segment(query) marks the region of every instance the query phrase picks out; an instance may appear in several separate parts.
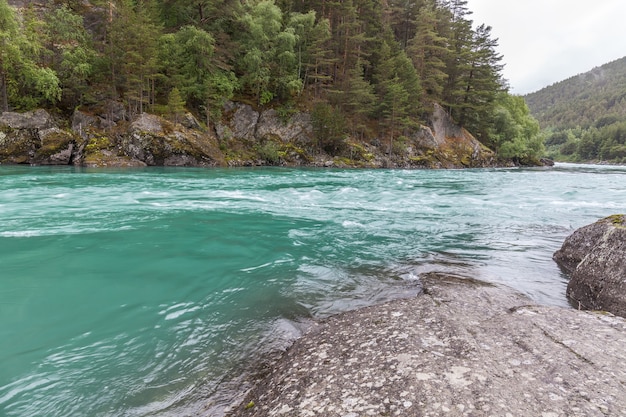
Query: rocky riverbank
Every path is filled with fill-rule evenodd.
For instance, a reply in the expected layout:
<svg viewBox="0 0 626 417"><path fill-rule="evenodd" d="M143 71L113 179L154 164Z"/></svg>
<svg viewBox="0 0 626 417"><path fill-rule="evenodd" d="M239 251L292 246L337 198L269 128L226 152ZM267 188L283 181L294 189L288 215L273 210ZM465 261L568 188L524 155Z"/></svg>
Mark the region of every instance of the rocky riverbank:
<svg viewBox="0 0 626 417"><path fill-rule="evenodd" d="M164 166L294 166L389 168L457 168L503 166L510 162L496 160L496 155L464 129L456 125L441 107L436 106L428 126L421 126L403 136L396 137L391 144L387 138L374 138L366 141L347 137L336 143L331 152L322 145L314 132L310 113L298 112L282 115L275 109L256 109L247 104L230 102L224 107L222 119L209 128L204 126L189 113L174 121L152 114L144 113L129 120L121 103L110 102L88 109L76 110L68 121L54 117L44 110L22 113L5 112L0 115L0 164L69 165L93 167Z"/></svg>
<svg viewBox="0 0 626 417"><path fill-rule="evenodd" d="M230 412L231 416L323 416L327 417L388 416L608 416L626 415L626 350L626 320L610 314L536 305L527 298L509 289L451 275L431 274L423 278L424 290L420 296L362 309L332 317L314 326L289 349L270 374L260 381L240 405Z"/></svg>
<svg viewBox="0 0 626 417"><path fill-rule="evenodd" d="M626 240L625 215L614 215L576 230L553 257L572 278L567 295L581 308L608 310L612 312L579 310L538 305L510 289L463 277L432 273L422 276L423 290L421 295L339 315L317 324L286 353L269 375L262 379L233 412L232 416L351 416L540 416L545 417L626 415L626 350L626 320L622 317L626 308L623 288L626 271L624 244Z"/></svg>

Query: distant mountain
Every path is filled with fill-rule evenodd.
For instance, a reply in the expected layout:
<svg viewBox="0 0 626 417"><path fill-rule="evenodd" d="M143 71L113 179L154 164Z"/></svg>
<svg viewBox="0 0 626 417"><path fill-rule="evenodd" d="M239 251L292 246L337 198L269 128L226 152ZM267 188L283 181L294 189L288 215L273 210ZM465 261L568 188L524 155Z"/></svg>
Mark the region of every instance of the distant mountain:
<svg viewBox="0 0 626 417"><path fill-rule="evenodd" d="M547 156L558 161L585 162L606 162L626 164L626 57L624 57L565 80L524 96L532 115L538 120L546 138L545 143Z"/></svg>
<svg viewBox="0 0 626 417"><path fill-rule="evenodd" d="M536 92L524 96L532 115L539 121L542 128L559 130L578 127L587 128L608 117L611 121L626 120L626 57L624 57L591 70L544 88Z"/></svg>

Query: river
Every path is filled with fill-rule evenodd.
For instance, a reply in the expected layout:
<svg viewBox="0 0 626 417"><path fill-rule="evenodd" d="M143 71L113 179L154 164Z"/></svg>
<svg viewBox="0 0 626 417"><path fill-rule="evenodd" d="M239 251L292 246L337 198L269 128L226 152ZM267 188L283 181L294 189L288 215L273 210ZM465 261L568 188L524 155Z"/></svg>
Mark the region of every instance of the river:
<svg viewBox="0 0 626 417"><path fill-rule="evenodd" d="M153 168L116 170L51 167L0 166L0 415L9 417L122 416L219 416L238 395L248 371L255 368L268 352L282 349L306 327L309 320L418 292L420 273L439 271L469 276L513 287L541 304L568 306L565 296L566 278L550 257L574 229L614 213L626 213L626 167L558 164L554 168L461 170L340 170L269 168L229 169Z"/></svg>

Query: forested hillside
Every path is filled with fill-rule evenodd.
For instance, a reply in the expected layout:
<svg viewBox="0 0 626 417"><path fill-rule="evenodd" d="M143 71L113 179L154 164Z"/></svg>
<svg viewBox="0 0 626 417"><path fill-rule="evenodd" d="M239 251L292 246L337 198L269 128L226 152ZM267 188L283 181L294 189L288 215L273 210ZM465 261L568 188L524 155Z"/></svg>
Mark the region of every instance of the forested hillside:
<svg viewBox="0 0 626 417"><path fill-rule="evenodd" d="M626 57L552 85L525 97L533 115L539 120L541 126L547 133L546 143L550 156L560 160L581 161L606 161L626 163Z"/></svg>
<svg viewBox="0 0 626 417"><path fill-rule="evenodd" d="M322 147L327 153L340 152L344 138L378 138L389 143L390 153L395 140L427 120L435 102L443 105L456 121L505 158L530 161L542 152L537 126L522 99L508 95L501 73L503 59L495 50L497 43L486 25L473 26L466 0L377 1L373 0L315 1L281 0L145 0L35 1L0 0L0 111L19 111L42 107L68 115L76 108L88 109L108 101L123 103L129 121L144 112L175 116L188 108L209 127L222 116L223 104L230 99L262 107L271 106L286 116L298 108L310 111L325 141Z"/></svg>

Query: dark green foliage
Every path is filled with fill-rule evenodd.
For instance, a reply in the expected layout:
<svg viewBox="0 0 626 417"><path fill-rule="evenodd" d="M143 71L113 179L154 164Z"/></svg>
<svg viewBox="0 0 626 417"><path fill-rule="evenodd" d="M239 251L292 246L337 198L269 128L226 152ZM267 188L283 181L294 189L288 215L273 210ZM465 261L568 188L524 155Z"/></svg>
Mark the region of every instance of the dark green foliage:
<svg viewBox="0 0 626 417"><path fill-rule="evenodd" d="M455 119L487 144L494 129L495 96L504 88L499 57L488 26L473 27L466 0L419 0L415 2L362 0L296 2L291 0L188 0L172 1L150 0L96 0L46 3L36 0L39 12L18 12L0 0L0 91L4 109L51 105L62 97L62 108L68 111L85 103L98 103L105 99L124 102L129 119L144 111L167 111L173 102L184 102L189 110L203 116L208 126L219 117L226 101L234 98L260 106L310 108L315 103L314 115L319 150L334 154L344 151L347 133L361 139L375 136L388 145L388 153L402 152L402 146L393 142L419 124L426 122L435 102L444 103ZM618 141L603 152L620 154ZM176 90L180 97L169 96Z"/></svg>
<svg viewBox="0 0 626 417"><path fill-rule="evenodd" d="M566 132L560 131L558 132L552 133L545 141L546 145L560 145L565 143L568 141L569 137Z"/></svg>
<svg viewBox="0 0 626 417"><path fill-rule="evenodd" d="M414 37L408 41L407 53L412 59L423 89L421 101L428 111L432 111L432 103L441 99L448 76L446 72L446 59L452 52L446 39L438 30L442 22L433 5L429 5L419 10L416 20L416 32Z"/></svg>
<svg viewBox="0 0 626 417"><path fill-rule="evenodd" d="M543 141L538 122L532 117L524 100L521 96L514 96L507 93L500 93L495 99L494 124L489 135L490 143L500 158L511 159L522 164L535 164L544 153Z"/></svg>
<svg viewBox="0 0 626 417"><path fill-rule="evenodd" d="M6 111L11 108L26 110L45 103L55 103L60 99L61 93L58 76L54 70L38 62L43 54L42 35L42 25L30 8L26 10L22 19L17 16L15 10L4 0L0 0L0 111Z"/></svg>
<svg viewBox="0 0 626 417"><path fill-rule="evenodd" d="M267 165L280 165L281 161L282 161L279 150L279 146L275 142L269 141L264 144L258 148L257 152L259 157L264 160Z"/></svg>
<svg viewBox="0 0 626 417"><path fill-rule="evenodd" d="M178 123L180 117L185 111L185 101L182 97L178 88L174 87L168 96L168 109L171 116L173 116L175 123Z"/></svg>
<svg viewBox="0 0 626 417"><path fill-rule="evenodd" d="M572 141L568 142L567 142L560 147L560 152L561 154L566 156L573 155L577 151L578 145L576 142Z"/></svg>
<svg viewBox="0 0 626 417"><path fill-rule="evenodd" d="M560 159L574 161L607 161L619 163L626 163L626 121L618 121L608 125L600 123L600 128L594 126L585 129L581 128L562 130L554 132L546 142L550 156L558 160Z"/></svg>
<svg viewBox="0 0 626 417"><path fill-rule="evenodd" d="M336 155L342 152L346 146L346 132L345 119L338 109L326 103L319 103L315 105L312 114L312 121L315 140L319 150L323 150L331 155Z"/></svg>

